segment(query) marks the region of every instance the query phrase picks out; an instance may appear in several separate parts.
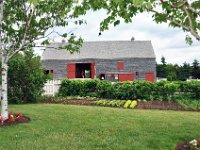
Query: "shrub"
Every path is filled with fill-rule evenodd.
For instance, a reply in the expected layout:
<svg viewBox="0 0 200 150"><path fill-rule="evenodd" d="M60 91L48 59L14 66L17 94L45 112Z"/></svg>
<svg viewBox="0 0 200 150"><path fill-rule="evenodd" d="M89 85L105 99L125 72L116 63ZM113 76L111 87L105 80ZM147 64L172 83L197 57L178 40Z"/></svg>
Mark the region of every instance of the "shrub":
<svg viewBox="0 0 200 150"><path fill-rule="evenodd" d="M104 106L119 107L122 107L126 101L127 100L97 100L99 101L95 101L96 106L97 105Z"/></svg>
<svg viewBox="0 0 200 150"><path fill-rule="evenodd" d="M190 89L189 87L191 94L192 92L192 98L198 99L199 97L200 99L200 82L198 81L190 81L192 82L188 82Z"/></svg>
<svg viewBox="0 0 200 150"><path fill-rule="evenodd" d="M148 81L134 81L133 84L135 88L136 94L135 99L139 98L140 99L148 99L149 101L151 94L152 96L152 83Z"/></svg>
<svg viewBox="0 0 200 150"><path fill-rule="evenodd" d="M178 85L174 82L168 82L164 85L164 89L166 93L166 97L168 100L172 100L174 97L174 95L178 88Z"/></svg>
<svg viewBox="0 0 200 150"><path fill-rule="evenodd" d="M83 81L79 80L70 80L66 79L62 81L61 86L58 93L59 96L77 96L82 95L83 83Z"/></svg>
<svg viewBox="0 0 200 150"><path fill-rule="evenodd" d="M158 82L154 82L153 85L153 90L152 94L153 92L153 97L157 100L167 100L167 94L164 87L167 82L168 81L160 81Z"/></svg>
<svg viewBox="0 0 200 150"><path fill-rule="evenodd" d="M172 100L176 98L176 99L182 97L186 97L194 99L199 99L200 97L200 82L196 81L190 82L179 81L174 82L164 81L156 82L152 83L147 81L143 81L123 82L118 82L113 84L109 81L103 80L105 81L101 81L97 79L93 80L84 80L86 81L78 80L69 80L65 79L61 84L61 86L59 90L58 96L89 96L103 98L119 99L130 100L140 99L153 100ZM110 101L108 105L118 105L115 103Z"/></svg>
<svg viewBox="0 0 200 150"><path fill-rule="evenodd" d="M129 108L133 109L134 108L137 106L137 101L135 100L133 101L132 101Z"/></svg>
<svg viewBox="0 0 200 150"><path fill-rule="evenodd" d="M92 97L96 96L96 92L97 84L101 81L99 79L96 79L92 80L85 80L83 83L83 88L81 90L82 95L85 96L94 96Z"/></svg>
<svg viewBox="0 0 200 150"><path fill-rule="evenodd" d="M136 92L134 91L136 91L134 86L133 86L132 82L128 81L129 82L118 82L113 84L114 93L113 94L113 98L120 99L126 99L126 100L130 99L134 99L136 96Z"/></svg>
<svg viewBox="0 0 200 150"><path fill-rule="evenodd" d="M105 81L98 82L96 90L97 96L97 97L104 98L112 98L113 96L113 86L111 82L109 81L103 80Z"/></svg>
<svg viewBox="0 0 200 150"><path fill-rule="evenodd" d="M9 61L8 78L8 95L9 103L33 103L37 102L37 98L42 94L44 85L47 80L50 79L50 76L45 74L41 64L40 57L35 55L34 55L32 50L29 50L23 54L18 54L12 58L10 62Z"/></svg>
<svg viewBox="0 0 200 150"><path fill-rule="evenodd" d="M124 104L124 108L129 108L130 104L131 104L131 100L130 100L126 101L126 103Z"/></svg>

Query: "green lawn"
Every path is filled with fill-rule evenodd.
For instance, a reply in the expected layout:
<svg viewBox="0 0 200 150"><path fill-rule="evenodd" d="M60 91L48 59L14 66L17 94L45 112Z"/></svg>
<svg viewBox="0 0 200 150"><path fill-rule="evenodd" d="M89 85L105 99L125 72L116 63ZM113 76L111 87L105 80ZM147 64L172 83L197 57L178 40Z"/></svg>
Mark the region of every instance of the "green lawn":
<svg viewBox="0 0 200 150"><path fill-rule="evenodd" d="M82 149L87 150L97 149L114 150L158 150L172 150L177 142L180 142L186 140L191 140L194 138L200 137L200 113L198 112L169 111L149 110L136 110L112 108L67 105L45 104L36 104L32 105L10 105L10 111L16 112L20 112L29 116L33 120L28 124L22 124L15 126L6 127L0 128L0 149L5 150L78 150Z"/></svg>

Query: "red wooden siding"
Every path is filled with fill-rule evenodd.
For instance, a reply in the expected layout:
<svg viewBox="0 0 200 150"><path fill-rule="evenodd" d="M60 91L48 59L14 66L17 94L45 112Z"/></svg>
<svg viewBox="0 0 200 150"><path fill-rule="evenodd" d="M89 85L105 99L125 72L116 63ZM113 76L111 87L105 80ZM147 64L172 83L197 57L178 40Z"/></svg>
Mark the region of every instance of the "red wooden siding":
<svg viewBox="0 0 200 150"><path fill-rule="evenodd" d="M70 78L75 78L76 76L76 65L74 64L68 64L67 67L67 76L70 80Z"/></svg>
<svg viewBox="0 0 200 150"><path fill-rule="evenodd" d="M124 62L117 62L117 64L118 70L124 70Z"/></svg>
<svg viewBox="0 0 200 150"><path fill-rule="evenodd" d="M95 75L95 63L92 63L91 66L91 78L94 79Z"/></svg>
<svg viewBox="0 0 200 150"><path fill-rule="evenodd" d="M129 73L127 74L119 74L118 76L118 80L121 81L133 81L134 79L134 74L133 73Z"/></svg>
<svg viewBox="0 0 200 150"><path fill-rule="evenodd" d="M145 77L146 81L154 82L155 80L154 73L152 72L147 72L146 74L145 72Z"/></svg>

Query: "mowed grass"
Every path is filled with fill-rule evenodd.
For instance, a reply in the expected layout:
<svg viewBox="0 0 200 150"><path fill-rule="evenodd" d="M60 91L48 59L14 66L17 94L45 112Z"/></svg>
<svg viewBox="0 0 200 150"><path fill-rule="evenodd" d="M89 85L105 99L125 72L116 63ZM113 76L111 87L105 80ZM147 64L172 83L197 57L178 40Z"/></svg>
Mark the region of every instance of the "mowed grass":
<svg viewBox="0 0 200 150"><path fill-rule="evenodd" d="M200 112L169 111L151 110L133 110L113 108L96 107L86 106L61 105L51 104L33 104L31 105L10 105L10 111L16 112L20 112L27 115L32 119L30 123L0 128L0 149L5 150L94 150L92 149L101 150L99 149L112 150L170 150L174 149L176 143L187 140L191 140L195 138L200 138Z"/></svg>

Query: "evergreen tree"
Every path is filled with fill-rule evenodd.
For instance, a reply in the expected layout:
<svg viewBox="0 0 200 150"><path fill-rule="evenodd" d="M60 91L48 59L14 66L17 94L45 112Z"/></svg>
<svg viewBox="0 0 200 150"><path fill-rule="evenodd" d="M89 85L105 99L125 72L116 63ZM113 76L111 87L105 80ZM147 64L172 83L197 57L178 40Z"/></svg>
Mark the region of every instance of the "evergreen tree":
<svg viewBox="0 0 200 150"><path fill-rule="evenodd" d="M161 62L163 66L167 64L167 63L164 56L161 57Z"/></svg>
<svg viewBox="0 0 200 150"><path fill-rule="evenodd" d="M191 74L194 79L200 79L200 70L199 61L195 59L192 64L192 70Z"/></svg>
<svg viewBox="0 0 200 150"><path fill-rule="evenodd" d="M167 62L165 61L165 57L162 56L161 59L161 63L163 64L158 64L156 65L157 77L164 78L168 77L167 76L166 66Z"/></svg>

